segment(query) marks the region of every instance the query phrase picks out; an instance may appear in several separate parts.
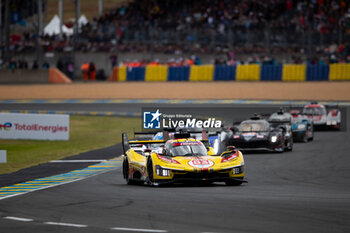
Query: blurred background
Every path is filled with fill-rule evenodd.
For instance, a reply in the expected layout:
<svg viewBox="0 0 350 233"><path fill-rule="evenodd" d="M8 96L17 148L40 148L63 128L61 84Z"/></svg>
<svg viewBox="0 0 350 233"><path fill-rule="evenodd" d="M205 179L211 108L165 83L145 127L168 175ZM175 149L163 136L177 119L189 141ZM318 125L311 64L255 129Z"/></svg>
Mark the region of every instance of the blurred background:
<svg viewBox="0 0 350 233"><path fill-rule="evenodd" d="M112 73L113 67L121 65L134 67L165 64L169 66L181 66L207 64L222 65L261 64L315 64L350 63L350 2L346 0L239 0L80 0L0 0L0 37L1 53L0 67L2 74L27 70L45 70L51 67L57 68L73 80L84 80L84 69L94 70L95 74L107 77Z"/></svg>

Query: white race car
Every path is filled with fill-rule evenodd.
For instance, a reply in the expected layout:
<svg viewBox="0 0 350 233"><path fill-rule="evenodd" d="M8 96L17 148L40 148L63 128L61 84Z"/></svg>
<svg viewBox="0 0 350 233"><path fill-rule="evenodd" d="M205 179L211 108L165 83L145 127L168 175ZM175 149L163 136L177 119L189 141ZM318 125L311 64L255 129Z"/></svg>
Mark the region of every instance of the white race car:
<svg viewBox="0 0 350 233"><path fill-rule="evenodd" d="M315 127L320 126L326 127L334 129L340 129L341 125L341 111L335 107L329 106L329 107L318 103L316 102L312 102L311 104L304 106L302 113L312 120Z"/></svg>

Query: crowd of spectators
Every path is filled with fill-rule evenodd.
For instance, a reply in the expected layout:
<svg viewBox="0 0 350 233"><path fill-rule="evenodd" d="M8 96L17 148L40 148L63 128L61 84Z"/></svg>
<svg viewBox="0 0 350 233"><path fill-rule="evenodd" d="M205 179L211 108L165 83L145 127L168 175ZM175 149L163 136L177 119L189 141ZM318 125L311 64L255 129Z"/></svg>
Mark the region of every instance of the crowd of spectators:
<svg viewBox="0 0 350 233"><path fill-rule="evenodd" d="M320 54L326 56L325 62L340 61L348 61L350 53L350 44L345 42L346 38L350 38L350 2L346 0L245 0L238 1L224 0L137 0L121 6L117 9L113 10L99 18L95 18L83 28L75 45L76 50L86 52L93 52L97 51L110 52L114 51L139 53L147 52L173 54L179 55L184 53L197 54L203 53L212 54L226 54L233 50L235 54L257 54L258 59L254 59L261 61L261 56L268 54L274 55L283 54L289 54L295 56L309 53L309 59L314 61L310 54ZM60 52L68 52L73 49L72 38L42 35L40 39L40 46L45 53ZM36 43L36 33L28 32L21 35L11 35L11 53L19 53L34 50ZM254 42L247 41L241 44L233 43L227 40L222 43L217 43L216 39L222 36L227 36L231 30L239 35L250 31ZM302 43L292 43L298 40L298 33L308 36L313 33L324 36L324 41L311 45L311 51L307 49L307 39ZM194 30L211 31L215 36L208 41L199 41L190 35ZM157 40L159 32L171 31L185 36L176 41ZM285 36L284 40L291 43L283 44L277 43L281 34ZM259 37L268 34L271 40ZM129 32L133 32L131 40ZM234 58L228 58L229 63ZM135 42L135 31L137 39Z"/></svg>
<svg viewBox="0 0 350 233"><path fill-rule="evenodd" d="M27 70L29 69L36 70L40 68L44 69L48 69L50 68L50 64L46 61L43 62L41 66L39 64L37 60L34 60L31 65L30 65L26 59L21 59L17 60L13 58L11 58L11 59L7 64L3 64L1 59L0 62L0 68L2 68L4 67L9 69L13 71L18 70Z"/></svg>
<svg viewBox="0 0 350 233"><path fill-rule="evenodd" d="M283 28L297 30L302 30L309 26L313 29L325 33L334 29L343 24L345 14L349 13L349 9L350 3L345 0L266 0L262 1L252 0L233 1L229 0L179 0L175 1L169 0L140 0L138 1L132 1L128 6L123 6L116 10L97 19L98 25L109 24L121 24L122 27L141 30L153 27L158 27L164 29L182 30L186 28L190 29L199 28L215 28L221 33L225 33L226 28L251 28L260 29L268 26L274 28Z"/></svg>

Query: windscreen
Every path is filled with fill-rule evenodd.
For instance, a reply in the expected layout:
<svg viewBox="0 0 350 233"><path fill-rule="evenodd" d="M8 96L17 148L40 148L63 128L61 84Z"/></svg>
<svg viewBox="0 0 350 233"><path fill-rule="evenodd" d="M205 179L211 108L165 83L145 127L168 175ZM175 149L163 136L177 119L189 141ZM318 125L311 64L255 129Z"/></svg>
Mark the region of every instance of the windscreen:
<svg viewBox="0 0 350 233"><path fill-rule="evenodd" d="M324 108L320 107L313 107L309 108L305 108L303 111L303 114L310 115L322 115L326 114L326 110Z"/></svg>
<svg viewBox="0 0 350 233"><path fill-rule="evenodd" d="M169 150L169 154L174 157L179 156L205 156L207 155L207 151L205 147L202 142L197 141L193 142L175 142L170 145Z"/></svg>
<svg viewBox="0 0 350 233"><path fill-rule="evenodd" d="M265 122L244 122L239 125L239 131L244 132L259 132L268 131L269 127L269 124Z"/></svg>
<svg viewBox="0 0 350 233"><path fill-rule="evenodd" d="M283 122L287 123L289 122L290 124L292 117L292 116L288 114L279 115L277 114L273 114L269 119L269 121L276 122Z"/></svg>

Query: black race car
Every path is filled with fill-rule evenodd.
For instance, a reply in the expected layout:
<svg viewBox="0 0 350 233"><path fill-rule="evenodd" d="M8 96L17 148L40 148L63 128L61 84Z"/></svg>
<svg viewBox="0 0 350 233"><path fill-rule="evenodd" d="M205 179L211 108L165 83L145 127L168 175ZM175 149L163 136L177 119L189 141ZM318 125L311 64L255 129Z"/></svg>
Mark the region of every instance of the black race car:
<svg viewBox="0 0 350 233"><path fill-rule="evenodd" d="M293 147L293 139L292 124L292 120L293 118L291 114L283 111L283 109L280 109L278 112L274 113L269 117L268 121L273 128L279 128L285 131L285 149L289 151L292 151Z"/></svg>
<svg viewBox="0 0 350 233"><path fill-rule="evenodd" d="M231 134L227 134L225 141L226 146L234 146L238 149L244 151L254 150L259 151L265 150L269 151L284 152L286 148L286 130L282 127L274 127L267 121L258 116L254 116L248 120L242 121L238 126L231 128L232 132Z"/></svg>

